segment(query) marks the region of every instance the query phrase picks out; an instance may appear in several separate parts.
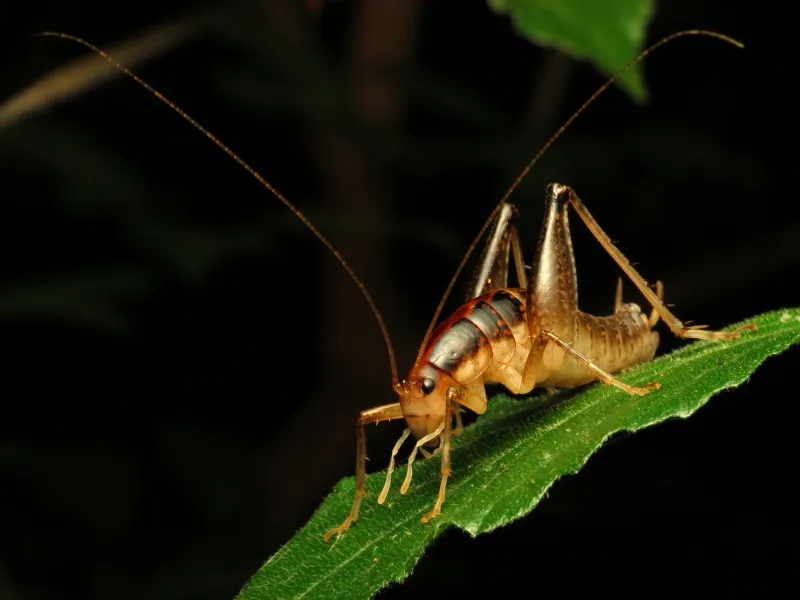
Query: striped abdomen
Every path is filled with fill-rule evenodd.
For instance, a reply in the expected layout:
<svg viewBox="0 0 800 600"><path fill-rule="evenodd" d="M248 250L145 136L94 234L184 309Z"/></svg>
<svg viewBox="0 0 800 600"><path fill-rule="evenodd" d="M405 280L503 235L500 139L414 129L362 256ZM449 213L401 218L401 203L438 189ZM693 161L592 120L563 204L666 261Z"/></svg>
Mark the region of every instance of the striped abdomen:
<svg viewBox="0 0 800 600"><path fill-rule="evenodd" d="M607 372L614 373L626 368L652 359L658 346L659 337L657 332L652 331L647 319L637 304L624 304L616 314L604 317L598 317L578 311L574 315L574 324L572 338L572 347L593 361L595 365ZM555 387L580 385L593 381L595 377L587 367L568 357L561 362L560 367L539 384Z"/></svg>
<svg viewBox="0 0 800 600"><path fill-rule="evenodd" d="M466 386L480 377L484 383L501 383L513 393L520 393L527 360L531 349L525 306L527 294L525 289L503 289L493 291L468 302L436 329L422 359L450 377L458 384ZM612 373L652 358L658 342L658 334L651 331L647 320L637 305L627 304L617 314L607 317L596 317L578 311L574 313L573 347L591 359L602 369ZM544 358L547 369L538 364L534 367L539 374L536 384L550 387L580 385L595 379L590 371L560 349L551 348Z"/></svg>

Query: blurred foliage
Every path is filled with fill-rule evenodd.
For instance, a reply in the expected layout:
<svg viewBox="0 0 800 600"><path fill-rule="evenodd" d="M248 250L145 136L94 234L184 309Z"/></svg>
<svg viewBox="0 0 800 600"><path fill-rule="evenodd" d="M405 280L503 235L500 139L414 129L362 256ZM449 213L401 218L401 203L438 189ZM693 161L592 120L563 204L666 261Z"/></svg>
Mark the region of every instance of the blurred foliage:
<svg viewBox="0 0 800 600"><path fill-rule="evenodd" d="M0 294L0 313L12 318L25 312L19 302L31 302L30 313L122 330L124 309L114 306L146 291L118 278L117 272L135 270L151 292L165 277L163 269L187 283L197 283L240 255L267 251L275 234L303 228L289 213L220 226L192 225L192 209L177 189L163 189L127 156L63 120L41 118L0 131L0 161L26 162L53 180L64 209L85 220L109 216L132 252L149 256L156 262L117 265L111 269L101 298L94 299L102 273L93 274L90 286L83 275L60 274L33 284L7 284ZM449 135L411 135L402 128L383 128L354 109L347 70L325 53L293 44L279 36L264 35L264 21L224 11L205 23L206 36L234 58L218 68L217 84L212 90L240 117L313 123L332 122L343 124L381 167L418 175L446 171L448 167L510 170L527 161L531 148L517 144L518 128L501 109L474 92L416 66L405 75L412 102L465 128L486 131L485 135L455 142ZM600 11L586 9L585 3L532 0L509 2L493 0L488 4L497 12L509 14L516 27L533 42L558 48L579 59L591 59L602 72L610 72L632 58L641 48L653 9L652 0L617 0ZM453 233L442 224L369 221L359 225L359 215L332 215L323 222L312 208L311 215L323 231L333 236L361 231L438 247L456 258L460 247L450 242ZM711 140L695 142L691 153L669 152L669 140L657 134L636 136L640 140L657 144L641 150L680 158L675 170L729 173L728 164L747 161L733 157ZM563 152L550 156L552 171L584 172L597 161L590 143L575 137L561 141ZM625 89L639 101L645 97L638 65L623 81ZM60 303L51 299L63 295L68 285L67 298L79 298L105 317L87 318L89 310L69 301ZM673 125L664 125L662 132L675 136ZM614 164L602 171L614 178ZM624 154L608 151L608 160ZM747 167L734 172L746 178ZM637 142L614 140L622 146ZM46 43L67 44L50 38ZM559 168L561 158L570 161Z"/></svg>
<svg viewBox="0 0 800 600"><path fill-rule="evenodd" d="M104 271L96 274L58 276L28 284L8 286L0 292L0 311L6 318L25 319L62 320L90 327L95 327L117 333L125 332L130 326L119 305L149 292L153 282L147 273L132 271Z"/></svg>
<svg viewBox="0 0 800 600"><path fill-rule="evenodd" d="M217 90L235 113L312 122L326 121L344 123L378 162L396 169L423 169L432 172L445 163L482 166L517 164L514 126L501 111L470 91L417 68L410 75L408 86L412 100L459 123L495 132L492 143L452 143L447 137L424 139L410 137L401 130L380 128L353 108L347 71L313 48L302 49L279 36L264 35L264 21L221 11L205 22L206 35L238 58L220 70ZM291 215L258 223L238 223L227 228L187 226L191 219L158 207L160 202L175 208L175 190L159 189L134 163L91 135L59 120L41 118L0 131L0 161L24 161L51 177L59 191L56 199L69 211L86 219L109 215L134 252L145 253L186 282L200 282L215 269L243 253L262 252L269 245L270 231L300 228ZM557 47L578 58L590 58L606 73L627 61L640 49L652 10L652 1L617 1L600 15L560 1L544 2L489 2L496 11L509 13L516 25L535 43ZM20 303L30 303L28 313L123 331L124 309L115 305L143 294L164 277L150 264L118 265L110 270L102 294L97 287L103 273L93 273L90 283L85 276L64 274L32 284L7 284L0 294L0 313L12 318L26 312ZM389 238L411 236L418 242L439 245L452 236L446 228L434 224L411 227L382 226L376 222L363 225ZM163 32L193 33L198 23L191 20L157 30L155 48L150 31L118 47L147 55L167 45ZM98 56L92 64L82 57L85 74L73 73L76 89L100 83L110 75L96 66L105 62ZM357 216L349 219L333 218L319 225L332 236L357 228ZM640 77L636 71L624 84L636 99L644 97ZM117 272L134 269L141 288ZM52 103L69 98L60 83ZM66 42L49 39L46 43L66 46ZM49 103L39 95L37 102Z"/></svg>
<svg viewBox="0 0 800 600"><path fill-rule="evenodd" d="M86 92L108 80L119 76L118 70L105 61L100 61L96 55L87 55L52 72L5 101L0 107L0 129L10 126L34 114ZM185 19L163 26L150 29L123 44L117 45L107 51L123 64L131 67L142 61L162 53L169 48L183 42L193 34L197 24L194 19Z"/></svg>

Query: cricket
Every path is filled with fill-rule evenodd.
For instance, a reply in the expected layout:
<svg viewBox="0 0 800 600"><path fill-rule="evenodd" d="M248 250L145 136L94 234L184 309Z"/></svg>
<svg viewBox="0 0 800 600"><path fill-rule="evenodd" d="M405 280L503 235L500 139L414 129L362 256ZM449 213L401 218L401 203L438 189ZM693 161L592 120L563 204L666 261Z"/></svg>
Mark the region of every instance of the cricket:
<svg viewBox="0 0 800 600"><path fill-rule="evenodd" d="M653 51L681 36L707 36L740 48L744 45L723 34L702 30L684 30L657 41L609 78L549 139L518 176L489 215L459 263L435 311L407 377L400 378L391 339L381 313L365 285L337 249L299 209L242 158L177 105L101 49L80 38L68 34L47 32L40 35L73 41L98 54L177 113L234 160L290 210L336 258L360 290L378 323L387 349L396 402L360 411L356 424L356 488L352 506L344 521L324 534L325 543L345 533L357 521L366 490L366 424L405 419L406 426L391 453L384 486L376 501L383 505L389 493L396 455L409 436L415 438L400 494L406 494L413 477L413 464L418 453L441 460L439 491L431 510L420 519L424 524L437 517L443 509L451 466L451 441L462 431L461 411L468 410L479 415L487 410L486 384L499 384L515 395L527 394L537 386L550 389L581 386L597 380L633 396L644 396L661 388L657 381L638 388L620 381L614 374L654 358L660 335L653 329L660 319L677 338L725 342L757 328L752 323L731 331L713 331L702 325L686 326L664 303L664 285L659 281L652 287L614 244L571 187L555 182L546 187L544 216L536 249L529 266L525 263L517 228L518 210L508 200L532 167L588 106L627 71ZM613 314L599 317L581 311L578 306L576 269L569 227L570 208L652 307L648 315L638 304L622 302L622 278L618 279ZM442 310L470 256L487 233L487 240L469 285L464 305L439 323ZM516 286L509 287L512 264Z"/></svg>

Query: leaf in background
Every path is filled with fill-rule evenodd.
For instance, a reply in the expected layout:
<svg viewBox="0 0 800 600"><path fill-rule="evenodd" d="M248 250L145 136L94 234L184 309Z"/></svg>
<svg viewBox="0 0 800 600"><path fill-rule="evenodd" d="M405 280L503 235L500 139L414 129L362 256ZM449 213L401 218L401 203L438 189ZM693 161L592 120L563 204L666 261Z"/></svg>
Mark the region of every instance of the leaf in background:
<svg viewBox="0 0 800 600"><path fill-rule="evenodd" d="M9 127L25 118L86 92L99 85L123 74L101 57L94 54L89 54L58 68L7 100L0 105L0 129ZM177 21L149 29L129 40L119 43L108 49L109 53L122 63L130 67L147 60L181 43L199 31L201 21L198 16L190 16Z"/></svg>
<svg viewBox="0 0 800 600"><path fill-rule="evenodd" d="M654 0L610 0L603 2L587 2L583 0L487 0L488 5L497 13L508 13L517 30L536 44L554 47L577 59L590 60L603 73L609 76L636 56L643 48L647 27L654 13ZM642 79L640 66L638 65L622 76L619 83L634 100L642 104L646 98L646 91Z"/></svg>
<svg viewBox="0 0 800 600"><path fill-rule="evenodd" d="M442 515L425 527L419 519L434 503L439 481L439 459L423 461L415 466L413 483L407 497L397 492L404 471L395 474L393 489L385 506L374 503L385 479L381 472L367 478L368 499L363 503L359 520L344 536L327 546L321 538L326 530L339 524L348 513L354 491L354 477L344 479L296 536L271 557L243 588L237 600L270 600L278 598L369 598L386 585L406 579L428 545L449 526L457 526L474 536L496 529L528 514L558 478L578 471L612 434L622 431L636 431L674 417L689 417L716 393L742 384L764 360L800 342L800 309L777 311L754 318L759 330L728 343L696 342L673 353L625 372L622 380L638 386L657 380L663 388L643 398L629 396L615 388L598 385L524 401L498 395L490 401L488 412L454 441L452 458L454 469Z"/></svg>
<svg viewBox="0 0 800 600"><path fill-rule="evenodd" d="M138 244L149 249L172 268L188 283L198 283L212 271L235 256L253 254L263 250L272 242L266 234L268 228L242 226L225 230L218 228L189 227L163 222L151 222L148 226L137 229L132 233Z"/></svg>
<svg viewBox="0 0 800 600"><path fill-rule="evenodd" d="M122 216L137 215L141 214L143 199L155 196L157 192L148 182L146 175L129 162L78 127L62 124L54 120L39 119L35 122L24 123L0 135L0 159L38 167L58 181L64 192L55 196L72 212L96 217L100 213L117 212ZM50 203L51 198L26 195L18 195L20 201Z"/></svg>
<svg viewBox="0 0 800 600"><path fill-rule="evenodd" d="M270 243L266 235L276 228L267 223L249 224L227 229L183 225L174 216L175 197L167 199L167 193L151 183L141 171L79 129L41 119L35 123L24 123L0 135L0 159L8 158L39 166L58 180L62 193L55 196L73 213L95 218L107 213L118 220L122 233L118 236L153 254L186 281L197 282L213 269L235 256L262 251ZM19 202L51 202L50 197L31 195L22 196L11 190Z"/></svg>
<svg viewBox="0 0 800 600"><path fill-rule="evenodd" d="M0 290L0 318L37 318L53 319L82 324L107 330L116 333L124 332L129 328L128 320L115 306L121 301L140 296L148 292L153 283L151 277L139 271L120 270L93 274L65 276L28 284L20 284Z"/></svg>

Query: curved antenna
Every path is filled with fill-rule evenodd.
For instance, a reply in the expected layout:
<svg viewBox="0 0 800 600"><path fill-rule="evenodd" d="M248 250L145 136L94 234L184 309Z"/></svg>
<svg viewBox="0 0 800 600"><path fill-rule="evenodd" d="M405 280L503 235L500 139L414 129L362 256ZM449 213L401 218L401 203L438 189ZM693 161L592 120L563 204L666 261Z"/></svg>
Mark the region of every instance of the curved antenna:
<svg viewBox="0 0 800 600"><path fill-rule="evenodd" d="M169 107L198 130L241 166L289 209L327 248L341 264L356 284L364 297L375 316L382 333L389 357L391 373L393 382L398 381L398 373L396 363L395 354L385 322L372 297L366 287L346 260L332 244L295 205L284 196L261 175L230 148L211 133L196 120L153 87L98 47L76 36L57 32L42 32L37 35L59 38L75 42L82 45L102 57Z"/></svg>
<svg viewBox="0 0 800 600"><path fill-rule="evenodd" d="M675 39L686 36L706 36L718 39L740 48L744 48L743 44L728 36L711 31L703 30L685 30L668 35L647 48L608 79L582 104L546 142L522 171L507 190L489 216L468 248L449 283L429 325L415 360L414 367L418 365L432 333L435 325L459 275L462 271L472 253L503 205L520 184L530 170L541 158L552 145L565 131L600 95L626 72L655 50Z"/></svg>

